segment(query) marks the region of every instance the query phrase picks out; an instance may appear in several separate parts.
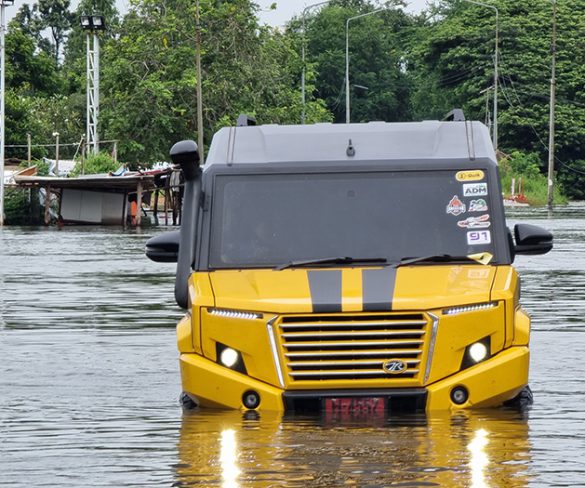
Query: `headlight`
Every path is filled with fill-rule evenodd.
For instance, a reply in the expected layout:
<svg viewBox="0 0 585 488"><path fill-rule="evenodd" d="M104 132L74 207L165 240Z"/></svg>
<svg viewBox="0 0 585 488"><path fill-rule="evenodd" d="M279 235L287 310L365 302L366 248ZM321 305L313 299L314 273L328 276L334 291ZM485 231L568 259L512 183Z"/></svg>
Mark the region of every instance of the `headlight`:
<svg viewBox="0 0 585 488"><path fill-rule="evenodd" d="M223 365L229 368L231 368L236 364L239 359L239 355L237 351L228 347L223 350L220 355L220 360Z"/></svg>
<svg viewBox="0 0 585 488"><path fill-rule="evenodd" d="M461 366L462 370L472 366L481 362L489 358L491 353L491 341L489 336L473 343L466 347L464 355Z"/></svg>
<svg viewBox="0 0 585 488"><path fill-rule="evenodd" d="M221 309L213 308L209 308L208 311L211 315L221 316L221 317L241 319L252 320L260 319L264 316L262 314L254 312L250 312L238 310Z"/></svg>
<svg viewBox="0 0 585 488"><path fill-rule="evenodd" d="M443 309L443 315L455 315L468 312L473 312L482 310L491 309L497 307L498 302L489 302L483 303L469 305L459 306Z"/></svg>
<svg viewBox="0 0 585 488"><path fill-rule="evenodd" d="M216 345L216 361L223 366L238 372L245 374L247 373L243 359L242 354L238 351L232 348L218 342Z"/></svg>
<svg viewBox="0 0 585 488"><path fill-rule="evenodd" d="M481 342L473 343L469 348L469 355L472 360L477 363L483 360L487 357L488 353L487 347Z"/></svg>

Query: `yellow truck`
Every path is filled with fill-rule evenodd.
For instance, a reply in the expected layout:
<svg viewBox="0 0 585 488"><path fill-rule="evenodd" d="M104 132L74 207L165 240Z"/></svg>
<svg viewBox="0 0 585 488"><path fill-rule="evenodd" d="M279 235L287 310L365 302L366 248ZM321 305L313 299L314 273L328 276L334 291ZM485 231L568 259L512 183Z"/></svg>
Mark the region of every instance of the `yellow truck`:
<svg viewBox="0 0 585 488"><path fill-rule="evenodd" d="M187 312L177 327L184 406L290 412L323 411L331 415L385 415L398 411L425 411L494 406L530 397L528 383L530 319L520 305L520 280L512 264L516 254L544 254L552 248L554 238L548 231L530 224L517 224L512 232L506 226L497 162L486 126L476 121L429 121L414 123L319 124L291 126L250 124L244 116L235 127L222 128L214 137L205 164L201 167L196 143L182 140L171 148L171 159L183 169L185 187L181 230L152 237L146 244L146 256L157 262L177 262L175 298Z"/></svg>

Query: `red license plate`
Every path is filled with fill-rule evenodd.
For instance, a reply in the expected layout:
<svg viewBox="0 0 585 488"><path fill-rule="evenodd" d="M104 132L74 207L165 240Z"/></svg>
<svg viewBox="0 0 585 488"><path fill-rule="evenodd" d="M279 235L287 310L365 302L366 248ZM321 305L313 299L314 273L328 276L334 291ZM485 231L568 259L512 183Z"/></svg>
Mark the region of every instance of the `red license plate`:
<svg viewBox="0 0 585 488"><path fill-rule="evenodd" d="M357 416L362 417L371 416L376 417L383 416L386 410L384 397L341 397L339 398L326 398L324 404L324 409L327 414L343 416Z"/></svg>

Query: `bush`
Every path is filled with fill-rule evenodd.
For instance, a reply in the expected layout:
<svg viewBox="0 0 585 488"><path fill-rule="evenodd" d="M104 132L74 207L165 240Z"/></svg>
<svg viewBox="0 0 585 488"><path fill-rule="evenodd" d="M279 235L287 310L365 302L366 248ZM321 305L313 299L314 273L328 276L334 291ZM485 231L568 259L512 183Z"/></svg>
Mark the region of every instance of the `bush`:
<svg viewBox="0 0 585 488"><path fill-rule="evenodd" d="M6 225L25 225L38 224L42 222L41 210L38 201L38 189L10 188L6 188L4 201L5 221Z"/></svg>
<svg viewBox="0 0 585 488"><path fill-rule="evenodd" d="M527 202L533 205L546 205L548 196L547 177L539 172L540 158L536 153L525 154L518 151L514 151L507 158L500 160L500 173L502 189L505 195L509 197L513 178L516 182L516 193L524 196ZM567 202L567 198L562 192L560 186L556 185L554 191L554 202L557 204L563 204Z"/></svg>
<svg viewBox="0 0 585 488"><path fill-rule="evenodd" d="M71 177L75 177L84 174L97 174L113 172L117 170L119 166L109 154L104 152L88 156L85 161L78 161L70 174Z"/></svg>

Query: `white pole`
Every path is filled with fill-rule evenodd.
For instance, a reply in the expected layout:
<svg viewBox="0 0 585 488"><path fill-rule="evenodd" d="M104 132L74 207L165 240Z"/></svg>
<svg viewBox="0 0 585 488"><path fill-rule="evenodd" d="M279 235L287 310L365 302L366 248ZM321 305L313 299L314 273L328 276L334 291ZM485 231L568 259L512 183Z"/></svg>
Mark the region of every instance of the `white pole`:
<svg viewBox="0 0 585 488"><path fill-rule="evenodd" d="M86 46L87 44L86 63L86 153L90 153L91 135L91 99L92 95L91 74L91 53L90 55L91 47L91 35L89 31L88 31L86 36L87 38Z"/></svg>
<svg viewBox="0 0 585 488"><path fill-rule="evenodd" d="M99 136L98 129L99 107L99 99L100 95L99 91L100 61L100 50L98 33L94 32L93 36L94 60L94 102L95 106L94 113L95 120L94 121L94 146L93 150L94 154L99 154Z"/></svg>
<svg viewBox="0 0 585 488"><path fill-rule="evenodd" d="M494 107L493 111L494 115L493 140L494 149L497 154L498 146L498 87L499 77L498 73L499 41L499 14L498 9L494 7L496 14L496 26L495 49L494 76Z"/></svg>
<svg viewBox="0 0 585 488"><path fill-rule="evenodd" d="M5 143L5 7L4 3L0 3L0 226L4 226L4 167L5 163L4 159Z"/></svg>
<svg viewBox="0 0 585 488"><path fill-rule="evenodd" d="M301 86L301 99L302 107L301 120L301 124L305 124L305 119L306 115L305 111L306 105L306 99L305 95L306 89L306 64L305 60L306 40L305 36L306 26L306 15L310 9L329 3L330 0L326 0L315 4L310 5L304 8L301 14L302 24L302 31L301 54L302 65Z"/></svg>
<svg viewBox="0 0 585 488"><path fill-rule="evenodd" d="M378 9L373 11L363 14L352 17L347 19L346 24L346 50L345 55L346 67L345 78L346 100L346 123L350 123L351 118L350 95L349 68L349 25L350 21L378 13L387 9Z"/></svg>
<svg viewBox="0 0 585 488"><path fill-rule="evenodd" d="M549 213L553 211L554 205L554 183L555 141L555 109L556 87L556 31L557 9L556 0L553 0L552 31L551 60L550 98L549 115L549 138L547 192L547 206Z"/></svg>

